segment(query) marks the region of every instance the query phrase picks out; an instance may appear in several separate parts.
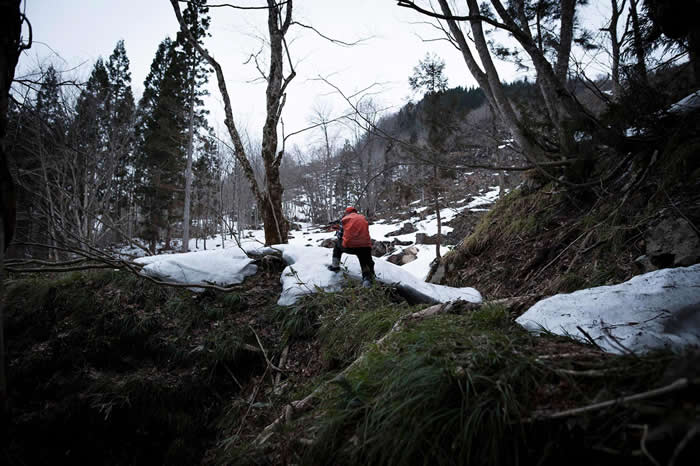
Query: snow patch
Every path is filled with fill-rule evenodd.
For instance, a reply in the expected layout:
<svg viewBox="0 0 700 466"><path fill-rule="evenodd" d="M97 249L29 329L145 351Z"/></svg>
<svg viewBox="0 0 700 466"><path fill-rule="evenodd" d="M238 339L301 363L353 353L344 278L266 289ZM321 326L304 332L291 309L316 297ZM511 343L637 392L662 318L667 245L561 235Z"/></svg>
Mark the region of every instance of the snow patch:
<svg viewBox="0 0 700 466"><path fill-rule="evenodd" d="M669 113L686 113L696 109L700 108L700 89L682 99L671 106L668 110Z"/></svg>
<svg viewBox="0 0 700 466"><path fill-rule="evenodd" d="M532 332L544 330L561 335L567 335L585 341L585 337L577 327L581 327L605 351L621 354L628 350L642 353L660 348L680 350L688 346L700 346L700 264L689 267L660 270L637 276L626 282L616 285L599 287L577 291L573 293L556 295L538 302L515 321Z"/></svg>
<svg viewBox="0 0 700 466"><path fill-rule="evenodd" d="M253 260L247 257L241 249L237 248L228 249L141 257L134 261L145 265L141 272L158 279L180 283L230 285L242 283L246 277L254 275L257 271L257 266L252 264Z"/></svg>
<svg viewBox="0 0 700 466"><path fill-rule="evenodd" d="M360 280L362 276L358 259L351 255L343 255L341 266L343 273L335 273L328 270L327 265L331 263L332 250L323 248L302 248L290 245L276 245L271 249L282 250L283 259L289 264L284 270L281 277L283 291L278 301L279 305L286 306L294 304L301 296L313 293L320 289L327 291L337 291L341 289L345 274L353 279ZM446 302L460 299L475 303L480 303L482 298L479 292L472 288L454 288L427 283L401 267L382 260L375 260L375 272L377 280L388 285L394 284L406 291L410 291L424 302Z"/></svg>

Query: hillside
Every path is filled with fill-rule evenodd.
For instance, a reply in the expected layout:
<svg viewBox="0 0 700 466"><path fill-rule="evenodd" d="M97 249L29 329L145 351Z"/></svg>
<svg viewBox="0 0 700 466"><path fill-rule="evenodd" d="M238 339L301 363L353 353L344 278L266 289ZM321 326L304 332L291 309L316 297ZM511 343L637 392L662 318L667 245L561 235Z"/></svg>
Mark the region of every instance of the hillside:
<svg viewBox="0 0 700 466"><path fill-rule="evenodd" d="M477 287L487 301L482 305L460 302L433 306L408 304L398 287L379 284L365 290L352 280L354 259L350 257L342 291L310 294L289 307L279 306L281 261L257 259L258 272L229 293L188 291L156 286L125 272L77 272L68 276L12 279L7 295L7 327L12 425L3 445L3 456L12 464L126 463L173 464L566 464L646 464L653 458L661 464L690 465L700 452L697 436L697 354L660 351L616 355L603 352L594 342L551 334L531 335L513 320L542 296L623 281L647 270L698 263L683 228L700 224L698 134L695 125L676 125L676 131L631 158L623 174L598 191L570 191L532 177L483 212L495 196L480 205L470 197L441 213L462 237L437 268L443 284ZM431 234L435 219L416 202L400 214L373 222L372 237L391 243L386 235L411 222L417 230L395 238L415 243L417 231ZM333 234L309 225L291 234L302 244L320 245ZM411 261L400 267L421 266L425 275L432 259ZM434 257L433 246L423 245L417 254ZM210 238L209 247L216 252L222 238ZM251 241L263 232L250 231Z"/></svg>
<svg viewBox="0 0 700 466"><path fill-rule="evenodd" d="M202 0L83 5L0 1L0 327L0 465L192 465L697 466L700 455L700 124L700 0L485 2L325 2L321 0L215 4ZM47 37L103 48L116 32L120 38L107 58L94 56L73 69L74 46L51 47ZM34 44L54 54L28 62ZM125 37L141 37L128 55ZM444 59L432 51L450 50Z"/></svg>

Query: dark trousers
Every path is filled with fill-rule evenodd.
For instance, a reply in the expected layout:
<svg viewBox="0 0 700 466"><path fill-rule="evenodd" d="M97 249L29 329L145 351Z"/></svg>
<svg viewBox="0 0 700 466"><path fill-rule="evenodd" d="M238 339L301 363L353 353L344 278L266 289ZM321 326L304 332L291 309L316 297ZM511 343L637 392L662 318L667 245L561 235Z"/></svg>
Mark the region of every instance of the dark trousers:
<svg viewBox="0 0 700 466"><path fill-rule="evenodd" d="M337 243L333 251L333 258L340 259L343 253L357 256L359 260L362 272L362 279L372 280L375 276L374 271L374 264L371 253L371 247L349 248L343 248Z"/></svg>

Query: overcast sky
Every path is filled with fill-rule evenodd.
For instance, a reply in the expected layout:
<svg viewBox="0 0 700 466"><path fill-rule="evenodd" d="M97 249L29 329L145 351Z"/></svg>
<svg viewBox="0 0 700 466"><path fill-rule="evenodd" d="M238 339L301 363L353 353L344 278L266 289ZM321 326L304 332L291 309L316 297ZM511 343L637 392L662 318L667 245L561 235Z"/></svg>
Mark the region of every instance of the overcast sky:
<svg viewBox="0 0 700 466"><path fill-rule="evenodd" d="M294 19L315 27L324 34L345 41L370 38L361 44L347 48L331 44L310 31L297 27L290 32L290 46L297 76L288 89L287 103L283 115L286 134L308 126L315 108L324 107L337 116L348 109L329 86L315 79L320 75L326 77L345 92L351 94L374 83L382 83L375 98L381 107L397 109L411 98L421 97L411 93L407 80L414 67L428 51L444 58L450 86L474 86L475 82L468 72L459 52L445 41L425 42L421 39L437 38L439 34L429 26L417 23L427 20L416 12L396 6L396 0L297 0L294 4ZM97 56L108 57L119 39L124 39L131 68L134 93L139 98L158 44L166 36L175 37L178 26L169 0L24 0L34 33L34 46L21 59L18 74L52 61L58 69L68 70L79 66L74 72L83 79L88 76ZM235 117L240 126L255 138L259 138L264 116L264 83L250 83L258 76L254 64L243 65L247 58L262 47L259 38L266 35L266 12L233 10L229 8L211 8L211 34L205 45L222 65L233 104ZM210 78L211 98L208 102L213 127L222 127L223 111L214 74ZM521 77L507 63L503 68L503 78L508 82ZM236 5L264 5L264 0L236 0ZM305 134L292 143L303 144L311 135Z"/></svg>

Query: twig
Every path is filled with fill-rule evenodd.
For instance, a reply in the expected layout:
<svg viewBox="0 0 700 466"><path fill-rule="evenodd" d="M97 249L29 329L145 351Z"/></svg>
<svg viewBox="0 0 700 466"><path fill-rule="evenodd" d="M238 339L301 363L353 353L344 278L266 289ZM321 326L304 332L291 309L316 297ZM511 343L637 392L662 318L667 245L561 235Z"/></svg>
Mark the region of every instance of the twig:
<svg viewBox="0 0 700 466"><path fill-rule="evenodd" d="M278 365L281 369L286 363L289 351L289 345L286 345L282 351L282 352L279 359ZM277 385L280 383L282 373L278 372L275 376L274 384Z"/></svg>
<svg viewBox="0 0 700 466"><path fill-rule="evenodd" d="M621 343L619 339L612 335L611 328L605 326L603 321L601 321L601 328L607 337L616 345L621 349L622 349L623 353L636 357L637 357L636 353Z"/></svg>
<svg viewBox="0 0 700 466"><path fill-rule="evenodd" d="M243 388L243 387L241 384L230 369L228 367L226 364L222 364L225 369L242 392Z"/></svg>
<svg viewBox="0 0 700 466"><path fill-rule="evenodd" d="M245 422L252 409L253 404L255 403L255 400L269 370L269 366L267 366L260 380L256 385L254 389L247 409L245 415L241 418L241 422L237 431L234 437L239 438L241 432L245 424Z"/></svg>
<svg viewBox="0 0 700 466"><path fill-rule="evenodd" d="M32 268L18 267L6 266L5 270L8 272L17 273L41 273L58 272L56 273L64 272L79 271L97 269L114 269L115 266L107 264L88 264L86 265L68 267L44 267Z"/></svg>
<svg viewBox="0 0 700 466"><path fill-rule="evenodd" d="M680 390L688 387L690 383L687 378L680 378L672 383L663 387L633 395L622 397L616 399L594 404L587 406L562 411L550 414L546 414L541 412L535 413L531 420L543 419L555 419L574 416L598 410L617 405L622 405L628 403L650 398Z"/></svg>
<svg viewBox="0 0 700 466"><path fill-rule="evenodd" d="M668 193L662 185L661 188L668 199L671 205L678 214L687 221L693 230L699 235L700 235L700 230L676 205L671 198Z"/></svg>
<svg viewBox="0 0 700 466"><path fill-rule="evenodd" d="M640 448L644 455L656 466L661 466L659 462L650 454L646 447L646 442L648 435L648 425L645 424L643 427L643 431L642 436L640 440Z"/></svg>
<svg viewBox="0 0 700 466"><path fill-rule="evenodd" d="M603 350L594 340L591 336L591 335L586 332L582 327L578 326L576 328L582 333L589 343L590 343L599 350L603 352Z"/></svg>
<svg viewBox="0 0 700 466"><path fill-rule="evenodd" d="M330 37L325 35L318 30L314 27L309 25L304 24L298 21L292 21L290 25L296 25L303 28L311 30L319 36L324 39L334 44L346 47L350 47L359 44L368 40L373 37L359 39L353 42L346 42L338 39L334 39Z"/></svg>
<svg viewBox="0 0 700 466"><path fill-rule="evenodd" d="M685 448L692 438L696 436L700 431L700 426L696 425L690 429L675 449L670 461L669 460L668 466L674 466L676 461L681 453Z"/></svg>
<svg viewBox="0 0 700 466"><path fill-rule="evenodd" d="M613 369L601 370L590 369L592 370L579 371L566 369L553 369L557 374L566 375L588 377L604 377L615 371Z"/></svg>
<svg viewBox="0 0 700 466"><path fill-rule="evenodd" d="M283 370L273 364L269 359L260 339L254 328L250 325L248 325L248 326L255 336L256 340L269 367L279 372L284 372Z"/></svg>

